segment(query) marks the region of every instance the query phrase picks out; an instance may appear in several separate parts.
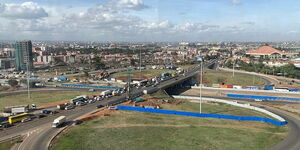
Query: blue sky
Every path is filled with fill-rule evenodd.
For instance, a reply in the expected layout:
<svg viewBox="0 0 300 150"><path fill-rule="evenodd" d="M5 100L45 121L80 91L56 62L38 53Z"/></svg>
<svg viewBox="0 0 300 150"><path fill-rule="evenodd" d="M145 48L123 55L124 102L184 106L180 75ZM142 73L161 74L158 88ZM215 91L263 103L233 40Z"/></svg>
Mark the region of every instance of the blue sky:
<svg viewBox="0 0 300 150"><path fill-rule="evenodd" d="M279 41L300 40L300 1L294 0L30 0L0 0L0 39L3 40L7 39L12 40L26 39L39 40L86 40L109 41Z"/></svg>

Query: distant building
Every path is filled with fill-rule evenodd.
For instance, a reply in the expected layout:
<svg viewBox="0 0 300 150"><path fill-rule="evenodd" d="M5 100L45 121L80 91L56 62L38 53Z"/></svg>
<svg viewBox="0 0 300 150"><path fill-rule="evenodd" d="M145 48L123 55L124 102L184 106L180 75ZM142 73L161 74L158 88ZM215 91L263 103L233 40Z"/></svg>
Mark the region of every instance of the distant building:
<svg viewBox="0 0 300 150"><path fill-rule="evenodd" d="M295 67L300 68L300 57L298 58L296 58L290 61L294 64Z"/></svg>
<svg viewBox="0 0 300 150"><path fill-rule="evenodd" d="M36 61L37 59L36 63L37 61L37 64L41 64L45 65L50 64L51 61L53 61L53 56L49 55L47 56L37 56Z"/></svg>
<svg viewBox="0 0 300 150"><path fill-rule="evenodd" d="M0 69L7 69L12 68L14 63L14 59L10 58L0 58Z"/></svg>
<svg viewBox="0 0 300 150"><path fill-rule="evenodd" d="M274 59L278 59L285 58L285 56L284 52L281 51L266 45L267 46L263 46L255 50L251 50L246 53L247 56L254 56L256 58L261 58L266 59L264 58Z"/></svg>
<svg viewBox="0 0 300 150"><path fill-rule="evenodd" d="M17 71L27 70L27 66L30 71L33 67L33 60L32 45L31 41L19 41L15 43L15 46L16 68Z"/></svg>

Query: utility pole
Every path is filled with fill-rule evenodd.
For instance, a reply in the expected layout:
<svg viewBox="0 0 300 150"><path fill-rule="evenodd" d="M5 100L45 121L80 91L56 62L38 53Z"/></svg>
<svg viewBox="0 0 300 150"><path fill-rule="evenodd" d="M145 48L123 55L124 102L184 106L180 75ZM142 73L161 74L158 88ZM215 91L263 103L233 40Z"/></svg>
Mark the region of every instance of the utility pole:
<svg viewBox="0 0 300 150"><path fill-rule="evenodd" d="M130 101L131 97L130 93L131 91L131 85L130 87L131 79L131 69L129 66L128 71L128 86L127 84L128 88L127 93L127 97Z"/></svg>
<svg viewBox="0 0 300 150"><path fill-rule="evenodd" d="M235 74L235 63L233 61L233 78Z"/></svg>
<svg viewBox="0 0 300 150"><path fill-rule="evenodd" d="M202 58L200 65L200 70L201 68L200 73L200 113L202 113L202 89L203 75L203 60Z"/></svg>
<svg viewBox="0 0 300 150"><path fill-rule="evenodd" d="M141 65L142 61L141 54L141 48L140 51L140 67L139 65L140 73L140 80L142 80L141 75Z"/></svg>

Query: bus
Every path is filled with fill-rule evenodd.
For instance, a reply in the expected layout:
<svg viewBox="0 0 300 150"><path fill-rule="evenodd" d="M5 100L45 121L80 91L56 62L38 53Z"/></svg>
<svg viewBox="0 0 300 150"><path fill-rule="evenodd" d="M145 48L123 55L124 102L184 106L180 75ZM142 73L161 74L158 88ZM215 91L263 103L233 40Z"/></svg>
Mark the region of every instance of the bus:
<svg viewBox="0 0 300 150"><path fill-rule="evenodd" d="M29 119L30 117L31 116L27 113L21 113L23 114L19 114L14 116L9 116L8 118L8 122L11 124L13 124L17 122L20 122L24 119Z"/></svg>

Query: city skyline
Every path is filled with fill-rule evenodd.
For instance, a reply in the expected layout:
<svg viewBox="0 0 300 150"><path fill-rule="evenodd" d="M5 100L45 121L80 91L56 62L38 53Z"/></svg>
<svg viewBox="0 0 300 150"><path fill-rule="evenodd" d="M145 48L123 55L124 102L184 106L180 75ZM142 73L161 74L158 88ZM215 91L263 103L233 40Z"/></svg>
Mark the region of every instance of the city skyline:
<svg viewBox="0 0 300 150"><path fill-rule="evenodd" d="M54 41L58 40L73 41L113 41L136 42L196 41L205 42L228 41L239 41L243 42L250 41L299 41L300 34L299 23L296 18L300 15L300 2L289 0L285 1L277 0L271 2L264 0L223 0L219 1L215 0L189 0L188 2L181 0L166 1L136 0L90 0L84 1L76 0L71 2L64 0L46 0L42 1L34 0L30 1L24 0L0 0L0 40L21 40L25 39L38 40L47 40Z"/></svg>

